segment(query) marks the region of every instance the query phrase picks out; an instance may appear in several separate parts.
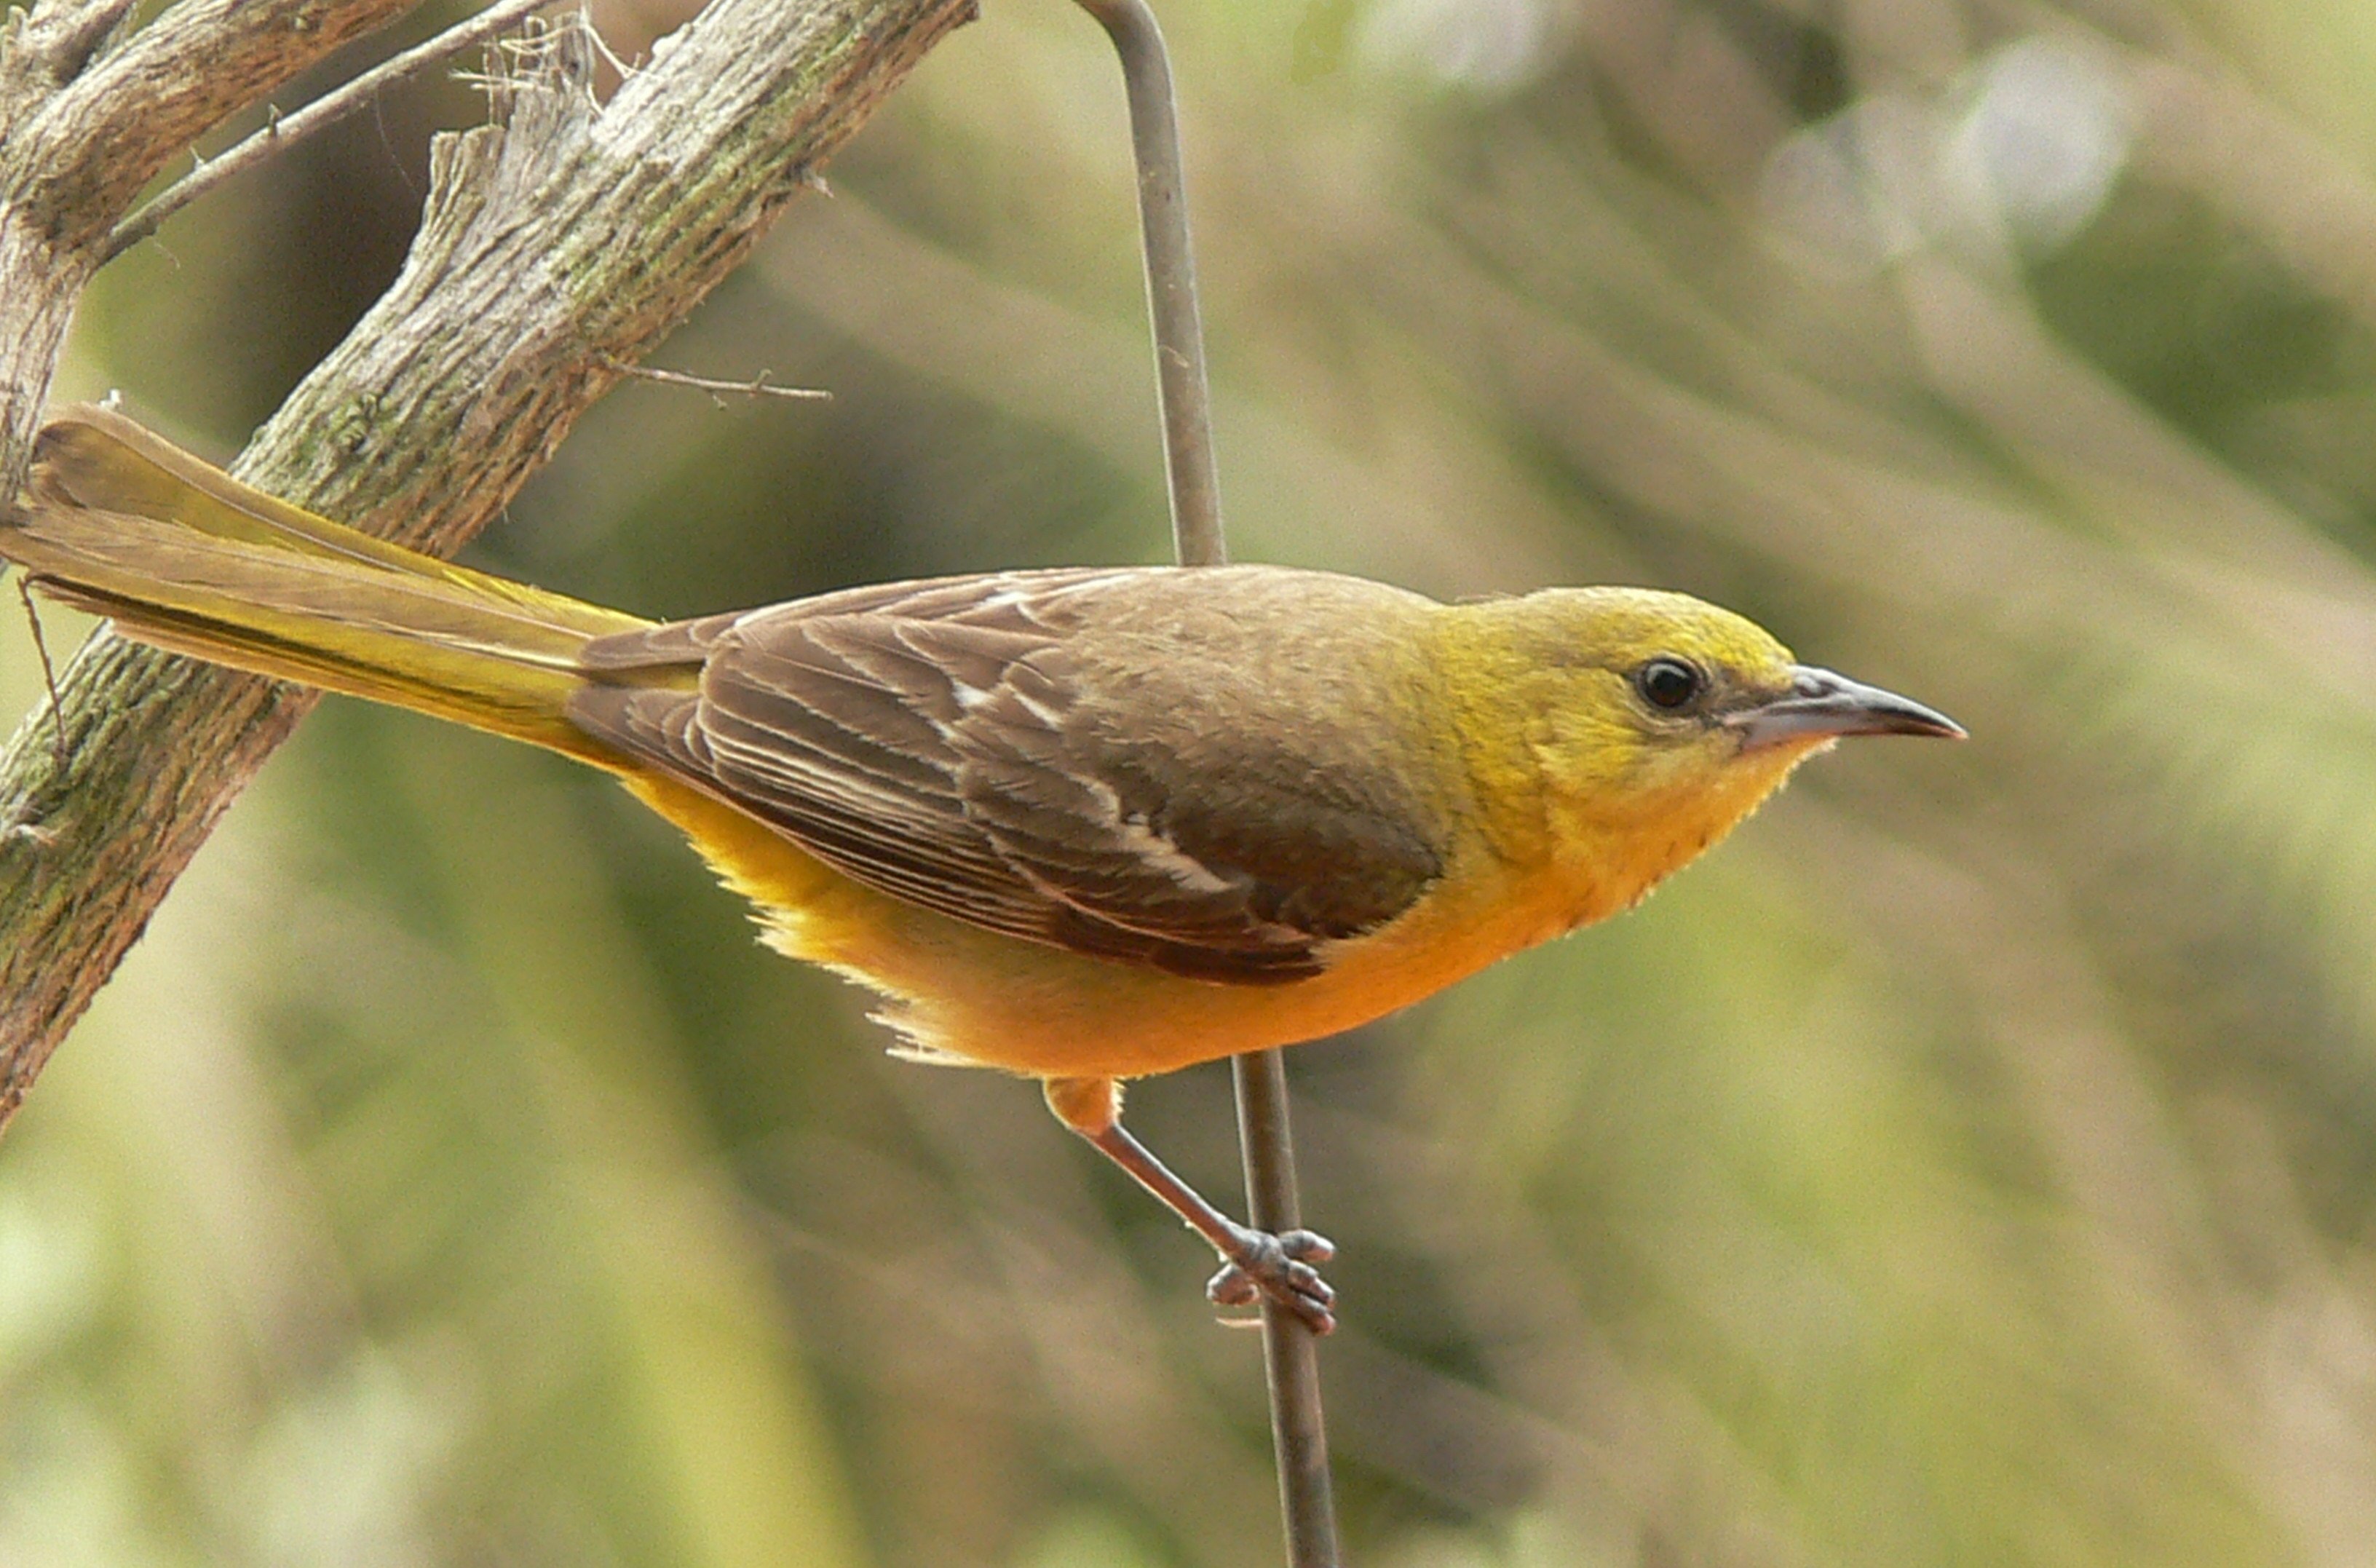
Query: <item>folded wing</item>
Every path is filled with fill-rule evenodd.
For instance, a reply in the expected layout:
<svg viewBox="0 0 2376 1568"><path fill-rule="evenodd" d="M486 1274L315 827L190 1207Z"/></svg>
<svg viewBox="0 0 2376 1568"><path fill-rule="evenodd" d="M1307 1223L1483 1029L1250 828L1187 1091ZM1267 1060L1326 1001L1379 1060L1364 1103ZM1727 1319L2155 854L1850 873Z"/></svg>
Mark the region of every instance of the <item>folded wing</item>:
<svg viewBox="0 0 2376 1568"><path fill-rule="evenodd" d="M1299 591L1384 596L1362 624L1383 637L1420 601L1372 584L1267 568L1018 573L870 588L596 639L580 658L593 683L571 698L570 719L588 732L752 814L851 878L947 916L1025 939L1218 981L1277 984L1319 972L1324 943L1374 929L1407 909L1443 871L1439 805L1383 763L1399 753L1377 729L1406 718L1360 659L1330 647L1296 658L1292 608Z"/></svg>

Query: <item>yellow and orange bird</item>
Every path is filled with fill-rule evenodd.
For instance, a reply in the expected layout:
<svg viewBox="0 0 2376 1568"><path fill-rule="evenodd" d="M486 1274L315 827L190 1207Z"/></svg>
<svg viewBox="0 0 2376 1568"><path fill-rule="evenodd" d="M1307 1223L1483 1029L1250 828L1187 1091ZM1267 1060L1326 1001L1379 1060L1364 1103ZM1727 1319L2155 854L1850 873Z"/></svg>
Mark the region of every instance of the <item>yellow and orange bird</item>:
<svg viewBox="0 0 2376 1568"><path fill-rule="evenodd" d="M1216 1301L1273 1297L1323 1332L1333 1324L1325 1241L1306 1231L1274 1237L1233 1223L1161 1165L1120 1122L1124 1080L1340 1031L1405 1005L1519 950L1625 909L1738 824L1806 757L1846 734L1961 735L1952 720L1913 701L1807 666L1743 618L1676 593L1598 587L1452 605L1348 576L1255 565L1016 572L862 588L759 609L660 624L452 565L366 537L258 493L104 409L75 407L43 431L29 490L0 529L0 551L46 590L166 649L414 709L551 748L613 772L760 909L769 944L874 989L907 1055L1037 1077L1056 1114L1160 1197L1221 1253Z"/></svg>

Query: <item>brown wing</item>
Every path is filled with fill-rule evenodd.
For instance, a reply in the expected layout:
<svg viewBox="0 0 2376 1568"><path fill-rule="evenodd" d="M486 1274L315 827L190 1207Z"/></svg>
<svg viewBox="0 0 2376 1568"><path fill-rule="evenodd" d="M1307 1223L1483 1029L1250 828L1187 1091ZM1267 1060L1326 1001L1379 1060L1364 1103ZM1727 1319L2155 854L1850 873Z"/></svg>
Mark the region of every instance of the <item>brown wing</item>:
<svg viewBox="0 0 2376 1568"><path fill-rule="evenodd" d="M570 719L589 733L746 810L852 878L955 918L1012 935L1202 978L1247 983L1284 982L1319 972L1318 944L1369 930L1401 913L1441 872L1441 805L1372 760L1409 719L1408 695L1372 669L1395 624L1425 601L1357 580L1266 568L1020 573L873 588L597 639L580 661L596 681L571 700ZM1354 617L1298 615L1315 593L1358 599ZM1340 628L1300 650L1298 631L1315 622Z"/></svg>

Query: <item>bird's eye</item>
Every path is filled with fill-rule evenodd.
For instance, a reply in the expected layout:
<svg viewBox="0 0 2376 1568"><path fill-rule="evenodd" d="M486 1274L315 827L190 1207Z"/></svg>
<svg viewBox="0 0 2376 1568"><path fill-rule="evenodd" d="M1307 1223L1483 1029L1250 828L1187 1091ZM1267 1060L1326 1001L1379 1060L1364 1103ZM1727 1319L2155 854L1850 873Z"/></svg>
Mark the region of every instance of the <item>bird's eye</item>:
<svg viewBox="0 0 2376 1568"><path fill-rule="evenodd" d="M1683 708L1701 694L1705 681L1700 671L1687 661L1672 657L1659 657L1645 662L1635 674L1635 684L1645 701L1655 708L1670 711Z"/></svg>

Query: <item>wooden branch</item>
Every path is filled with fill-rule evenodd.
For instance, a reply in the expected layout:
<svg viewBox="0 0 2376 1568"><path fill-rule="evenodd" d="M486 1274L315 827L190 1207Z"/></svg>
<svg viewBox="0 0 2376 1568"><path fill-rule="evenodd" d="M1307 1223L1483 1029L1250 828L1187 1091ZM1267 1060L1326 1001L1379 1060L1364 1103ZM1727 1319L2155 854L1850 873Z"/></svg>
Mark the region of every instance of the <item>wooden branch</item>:
<svg viewBox="0 0 2376 1568"><path fill-rule="evenodd" d="M298 143L372 106L387 89L502 33L516 30L526 18L552 6L556 0L495 0L486 8L346 82L285 117L275 113L265 126L210 159L113 228L101 257L110 260L154 233L169 219L239 174L265 163Z"/></svg>
<svg viewBox="0 0 2376 1568"><path fill-rule="evenodd" d="M412 0L185 0L127 36L133 0L42 0L30 10L0 16L0 497L17 493L75 303L101 263L103 238L143 187L200 136L338 47L409 10Z"/></svg>
<svg viewBox="0 0 2376 1568"><path fill-rule="evenodd" d="M499 511L586 409L733 267L781 208L938 38L973 15L970 0L717 0L598 111L584 87L585 38L565 29L545 58L498 92L501 125L438 139L423 223L403 271L382 301L288 399L234 467L251 483L375 532L447 554ZM37 711L0 755L0 1123L11 1115L58 1039L79 1014L224 807L312 703L303 692L158 654L101 634L63 672L66 772L56 771L51 715Z"/></svg>
<svg viewBox="0 0 2376 1568"><path fill-rule="evenodd" d="M124 40L119 47L76 61L70 53L53 53L49 67L75 66L74 74L10 135L30 137L29 157L74 197L58 208L77 228L104 212L110 226L150 179L209 129L341 45L390 21L418 0L186 0ZM93 14L94 20L122 6L43 6Z"/></svg>

